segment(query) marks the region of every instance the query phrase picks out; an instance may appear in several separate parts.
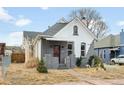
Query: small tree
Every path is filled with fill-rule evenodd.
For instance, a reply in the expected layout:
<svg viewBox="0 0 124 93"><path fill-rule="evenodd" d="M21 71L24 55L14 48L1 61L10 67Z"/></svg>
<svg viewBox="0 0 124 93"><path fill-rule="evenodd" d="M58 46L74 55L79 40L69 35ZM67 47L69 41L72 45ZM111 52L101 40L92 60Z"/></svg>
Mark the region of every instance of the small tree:
<svg viewBox="0 0 124 93"><path fill-rule="evenodd" d="M82 57L78 58L77 57L76 63L77 67L80 67L81 65Z"/></svg>
<svg viewBox="0 0 124 93"><path fill-rule="evenodd" d="M40 60L37 67L37 71L40 73L48 73L48 71L44 64L44 60L42 58L41 62Z"/></svg>

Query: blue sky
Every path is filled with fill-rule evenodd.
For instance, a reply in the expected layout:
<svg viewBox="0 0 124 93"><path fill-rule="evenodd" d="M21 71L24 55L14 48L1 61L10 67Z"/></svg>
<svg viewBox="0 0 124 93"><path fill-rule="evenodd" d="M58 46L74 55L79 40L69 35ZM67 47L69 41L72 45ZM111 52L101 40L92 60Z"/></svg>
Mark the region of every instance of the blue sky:
<svg viewBox="0 0 124 93"><path fill-rule="evenodd" d="M10 8L0 8L0 42L4 42L8 45L21 45L22 43L22 31L26 30L27 31L41 31L41 32L47 29L49 25L53 25L56 22L61 18L63 17L68 18L69 13L73 10L76 9L80 9L78 8L70 8L72 7L64 8L46 8L48 7L40 8L39 7L33 8L17 8L12 7ZM95 8L100 14L108 26L109 28L109 34L119 34L120 31L123 27L124 29L124 8Z"/></svg>

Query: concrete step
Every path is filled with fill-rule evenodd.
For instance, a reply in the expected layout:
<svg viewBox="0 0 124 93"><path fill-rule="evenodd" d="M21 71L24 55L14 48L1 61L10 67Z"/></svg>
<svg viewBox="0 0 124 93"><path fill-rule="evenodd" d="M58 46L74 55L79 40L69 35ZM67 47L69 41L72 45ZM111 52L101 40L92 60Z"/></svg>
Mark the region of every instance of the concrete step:
<svg viewBox="0 0 124 93"><path fill-rule="evenodd" d="M58 70L59 69L68 69L66 65L67 64L59 64Z"/></svg>

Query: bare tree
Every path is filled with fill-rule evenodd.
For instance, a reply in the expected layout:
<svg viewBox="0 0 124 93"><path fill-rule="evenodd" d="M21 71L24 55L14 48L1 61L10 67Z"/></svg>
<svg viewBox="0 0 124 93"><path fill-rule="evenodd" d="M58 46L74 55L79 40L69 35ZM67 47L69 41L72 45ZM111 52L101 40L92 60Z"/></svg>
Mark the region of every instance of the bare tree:
<svg viewBox="0 0 124 93"><path fill-rule="evenodd" d="M81 9L72 11L69 17L72 19L77 16L77 18L78 16L81 20L85 18L86 22L86 26L90 29L90 31L94 33L98 39L102 39L100 38L104 37L108 30L108 26L106 24L102 19L102 18L99 13L95 10L91 8L83 8Z"/></svg>

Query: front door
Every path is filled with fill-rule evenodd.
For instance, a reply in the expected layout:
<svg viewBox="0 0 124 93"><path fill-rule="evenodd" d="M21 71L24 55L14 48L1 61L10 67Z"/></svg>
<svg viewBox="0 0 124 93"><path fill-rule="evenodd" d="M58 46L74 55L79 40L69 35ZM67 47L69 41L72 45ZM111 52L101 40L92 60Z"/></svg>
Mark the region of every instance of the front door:
<svg viewBox="0 0 124 93"><path fill-rule="evenodd" d="M60 64L60 45L54 45L53 50L53 55L54 57L58 57L59 61Z"/></svg>

